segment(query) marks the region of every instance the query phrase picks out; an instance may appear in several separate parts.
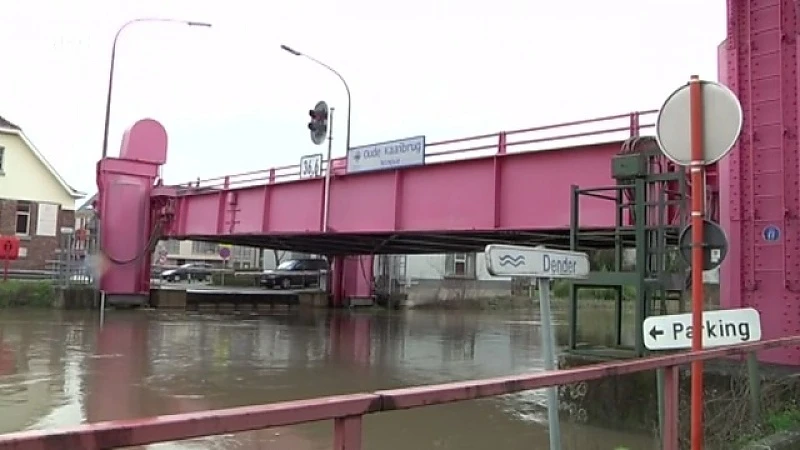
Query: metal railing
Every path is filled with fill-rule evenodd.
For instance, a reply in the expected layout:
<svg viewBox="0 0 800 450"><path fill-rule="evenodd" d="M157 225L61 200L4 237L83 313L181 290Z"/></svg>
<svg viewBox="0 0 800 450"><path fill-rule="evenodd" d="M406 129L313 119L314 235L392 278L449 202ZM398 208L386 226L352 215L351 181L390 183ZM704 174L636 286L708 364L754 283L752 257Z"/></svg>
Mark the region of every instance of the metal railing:
<svg viewBox="0 0 800 450"><path fill-rule="evenodd" d="M679 420L679 368L694 361L748 354L768 349L800 344L800 335L765 341L693 352L687 352L633 360L590 365L572 369L442 384L318 398L313 399L162 416L131 420L119 420L90 424L50 431L26 431L0 435L0 450L56 450L70 449L97 450L144 445L329 420L334 420L334 450L362 450L362 420L364 415L380 412L408 409L497 396L525 391L653 370L663 370L663 411L664 423L661 434L662 450L677 450L679 442L678 428Z"/></svg>
<svg viewBox="0 0 800 450"><path fill-rule="evenodd" d="M621 140L636 135L642 130L654 127L656 110L644 111L514 130L432 142L426 143L425 164L448 162L501 154L538 151ZM175 185L180 188L179 193L184 194L200 193L209 190L238 188L256 185L280 183L298 180L300 173L300 164L296 164L186 182ZM334 174L340 169L342 174L346 165L346 158L332 159ZM323 161L322 174L327 168L327 162Z"/></svg>

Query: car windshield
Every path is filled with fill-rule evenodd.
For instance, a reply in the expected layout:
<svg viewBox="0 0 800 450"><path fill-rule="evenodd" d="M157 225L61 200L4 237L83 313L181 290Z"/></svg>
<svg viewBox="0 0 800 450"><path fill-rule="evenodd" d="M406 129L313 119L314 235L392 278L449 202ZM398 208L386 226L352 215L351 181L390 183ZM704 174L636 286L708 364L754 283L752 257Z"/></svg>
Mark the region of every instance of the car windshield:
<svg viewBox="0 0 800 450"><path fill-rule="evenodd" d="M289 270L293 268L297 262L298 261L292 260L288 261L283 262L277 266L277 270Z"/></svg>

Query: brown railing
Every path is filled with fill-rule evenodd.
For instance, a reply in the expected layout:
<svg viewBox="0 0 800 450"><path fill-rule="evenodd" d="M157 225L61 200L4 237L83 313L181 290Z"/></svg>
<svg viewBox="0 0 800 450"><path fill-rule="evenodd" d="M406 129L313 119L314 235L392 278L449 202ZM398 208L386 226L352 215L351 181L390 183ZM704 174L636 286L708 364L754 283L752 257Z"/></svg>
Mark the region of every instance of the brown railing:
<svg viewBox="0 0 800 450"><path fill-rule="evenodd" d="M603 138L611 140L621 140L637 134L644 129L654 128L656 110L644 111L561 123L549 125L426 143L426 163L432 163L458 160L497 154L507 154L511 148L514 153L558 148L560 146L596 144ZM185 194L201 192L205 190L215 190L285 182L299 179L299 164L290 165L186 182L177 185L186 188L180 192ZM345 166L345 158L332 159L334 171ZM323 161L323 172L327 165Z"/></svg>
<svg viewBox="0 0 800 450"><path fill-rule="evenodd" d="M657 369L664 370L663 384L664 394L662 441L662 450L678 450L678 408L679 383L678 368L697 360L706 360L744 354L780 347L800 344L800 335L783 338L695 352L687 352L627 361L590 365L573 369L398 389L226 409L205 411L140 419L103 422L50 431L28 431L0 435L0 450L59 450L74 449L91 450L110 449L248 431L327 420L334 420L334 450L360 450L362 446L362 419L364 415L490 397L523 391Z"/></svg>

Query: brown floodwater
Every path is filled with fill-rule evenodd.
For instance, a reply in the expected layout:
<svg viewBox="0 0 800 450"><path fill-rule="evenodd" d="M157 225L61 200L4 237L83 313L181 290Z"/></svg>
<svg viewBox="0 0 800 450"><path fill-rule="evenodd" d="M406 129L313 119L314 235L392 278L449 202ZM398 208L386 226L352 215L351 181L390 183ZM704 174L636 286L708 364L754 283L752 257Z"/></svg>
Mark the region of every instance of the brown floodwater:
<svg viewBox="0 0 800 450"><path fill-rule="evenodd" d="M0 432L35 429L50 429L88 422L159 415L476 378L497 376L542 370L538 320L533 312L492 313L422 312L335 313L287 311L255 316L233 316L110 310L101 329L95 313L85 312L0 310ZM364 421L364 448L376 450L476 449L532 450L549 448L544 391L531 391L520 394L369 416ZM149 446L155 448L314 450L332 448L332 421ZM619 447L635 450L658 448L653 437L587 426L565 420L562 425L563 450L613 450ZM565 339L563 324L557 334Z"/></svg>

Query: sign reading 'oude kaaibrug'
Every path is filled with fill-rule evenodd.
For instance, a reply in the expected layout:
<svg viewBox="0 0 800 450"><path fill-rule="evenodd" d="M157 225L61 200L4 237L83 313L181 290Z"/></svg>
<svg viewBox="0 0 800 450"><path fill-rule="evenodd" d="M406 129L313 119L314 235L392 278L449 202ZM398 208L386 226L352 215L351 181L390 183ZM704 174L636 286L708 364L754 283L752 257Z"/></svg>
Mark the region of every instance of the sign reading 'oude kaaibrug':
<svg viewBox="0 0 800 450"><path fill-rule="evenodd" d="M347 154L347 173L353 173L394 169L413 166L424 165L425 161L425 136L419 136L399 140L351 148Z"/></svg>

